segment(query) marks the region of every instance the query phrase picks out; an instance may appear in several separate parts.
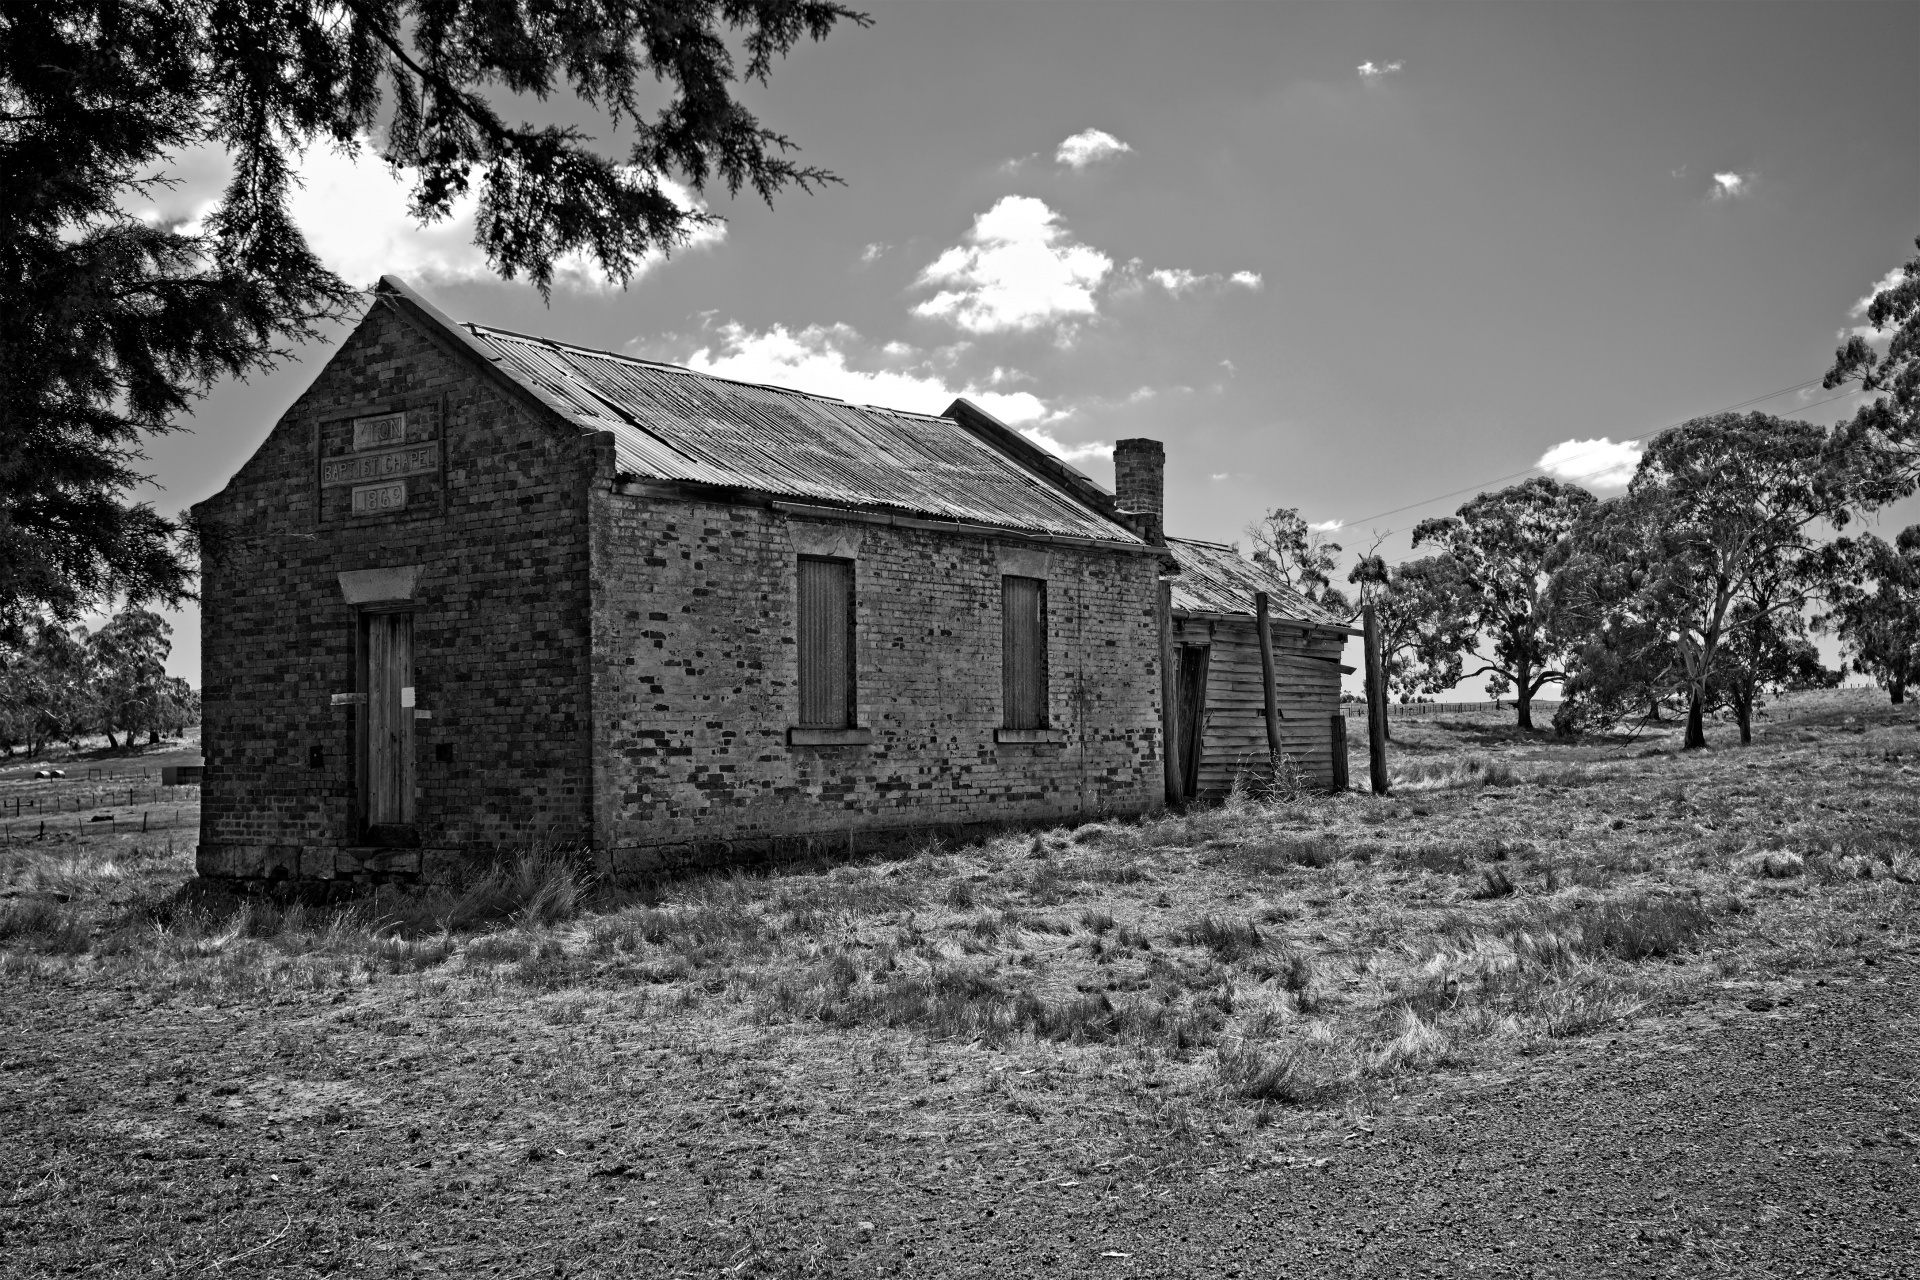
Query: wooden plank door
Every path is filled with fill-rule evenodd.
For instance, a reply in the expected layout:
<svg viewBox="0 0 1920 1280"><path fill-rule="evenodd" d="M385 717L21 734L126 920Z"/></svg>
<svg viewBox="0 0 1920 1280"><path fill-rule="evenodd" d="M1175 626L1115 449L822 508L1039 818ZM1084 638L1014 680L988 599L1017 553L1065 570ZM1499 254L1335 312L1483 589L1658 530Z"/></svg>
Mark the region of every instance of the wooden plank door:
<svg viewBox="0 0 1920 1280"><path fill-rule="evenodd" d="M1210 646L1187 645L1181 648L1179 680L1182 784L1183 795L1191 797L1197 794L1203 744Z"/></svg>
<svg viewBox="0 0 1920 1280"><path fill-rule="evenodd" d="M371 614L366 617L365 659L367 728L363 739L365 816L369 828L407 824L414 821L413 745L413 672L411 656L411 614Z"/></svg>

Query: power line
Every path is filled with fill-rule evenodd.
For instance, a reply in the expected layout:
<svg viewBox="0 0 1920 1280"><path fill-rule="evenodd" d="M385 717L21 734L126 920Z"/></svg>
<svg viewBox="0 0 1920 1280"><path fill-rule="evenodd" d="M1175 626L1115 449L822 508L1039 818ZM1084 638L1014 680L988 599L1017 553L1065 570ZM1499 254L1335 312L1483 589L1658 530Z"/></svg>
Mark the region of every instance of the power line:
<svg viewBox="0 0 1920 1280"><path fill-rule="evenodd" d="M1528 468L1439 495L1342 523L1342 528L1353 528L1387 515L1396 514L1503 483L1540 470L1540 464L1536 463ZM1722 413L1732 412L1819 384L1823 380L1815 378L1714 411ZM1633 443L1683 424L1672 423L1620 440L1621 445ZM1845 391L1839 396L1829 397L1792 411L1796 414L1854 393ZM1573 477L1570 482L1591 478L1612 469L1610 465L1581 476ZM1401 530L1389 531L1388 536Z"/></svg>
<svg viewBox="0 0 1920 1280"><path fill-rule="evenodd" d="M1746 401L1717 412L1730 412L1818 384L1822 379L1813 379L1773 394ZM1380 515L1391 514L1412 509L1485 487L1485 485L1475 485L1465 489L1398 508ZM1815 407L1846 398L1857 393L1853 391L1844 391L1839 394L1821 399L1792 410L1784 416L1792 416L1807 412ZM1588 473L1566 478L1568 483L1578 483L1612 470L1614 466L1610 465ZM1631 437L1626 437L1619 443L1626 444L1643 439L1682 424L1672 424ZM1496 484L1525 475L1540 469L1537 463L1535 466L1486 483ZM1414 526L1403 526L1378 535L1375 543L1409 530ZM1407 556L1393 563L1397 565L1412 557L1411 548ZM1354 527L1364 521L1356 521L1342 528ZM1379 518L1375 516L1367 519Z"/></svg>

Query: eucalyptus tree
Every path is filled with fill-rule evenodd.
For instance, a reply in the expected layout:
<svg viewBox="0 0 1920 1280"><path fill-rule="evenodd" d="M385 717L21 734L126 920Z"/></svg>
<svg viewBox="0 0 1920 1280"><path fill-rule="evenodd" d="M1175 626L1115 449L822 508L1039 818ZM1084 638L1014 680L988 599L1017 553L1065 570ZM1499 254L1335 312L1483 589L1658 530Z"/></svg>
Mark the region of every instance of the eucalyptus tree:
<svg viewBox="0 0 1920 1280"><path fill-rule="evenodd" d="M1564 612L1557 628L1565 641L1586 635L1598 666L1676 690L1687 702L1686 749L1705 746L1704 714L1739 681L1742 662L1761 674L1782 669L1761 633L1770 631L1783 645L1799 634L1797 621L1828 587L1828 559L1816 537L1820 523L1844 526L1861 484L1859 468L1829 452L1826 431L1806 423L1754 413L1711 415L1662 433L1650 440L1625 495L1591 510L1556 563L1555 603ZM1597 678L1576 683L1590 691L1605 684Z"/></svg>
<svg viewBox="0 0 1920 1280"><path fill-rule="evenodd" d="M173 601L191 592L191 551L174 520L131 498L146 437L175 429L179 415L216 380L268 368L354 306L356 291L313 255L288 209L299 154L319 145L388 165L411 182L411 211L423 224L446 218L466 193L477 193L477 241L494 270L549 290L556 260L578 252L623 285L649 252L670 250L715 215L676 199L669 182L750 190L765 201L789 186L809 191L835 176L791 160L792 141L759 122L736 95L800 42L866 17L830 0L548 0L526 5L467 0L37 0L0 7L0 619L0 633L21 640L43 616L67 621L107 594ZM138 216L173 157L196 147L226 152L233 174L218 205L197 224L169 224ZM565 94L631 137L622 154L567 125L510 121L513 100Z"/></svg>
<svg viewBox="0 0 1920 1280"><path fill-rule="evenodd" d="M1441 692L1456 685L1461 677L1462 653L1473 644L1473 622L1462 604L1463 595L1453 562L1442 556L1423 557L1390 566L1374 551L1360 557L1347 579L1358 586L1362 602L1375 605L1384 674L1389 688L1406 696Z"/></svg>
<svg viewBox="0 0 1920 1280"><path fill-rule="evenodd" d="M1894 271L1888 284L1869 299L1864 313L1871 336L1855 332L1839 347L1822 384L1829 389L1857 382L1864 391L1879 394L1837 427L1831 444L1837 450L1862 455L1871 465L1861 477L1865 482L1861 496L1865 505L1876 506L1911 495L1920 484L1920 251ZM1884 352L1876 351L1873 344L1884 336L1888 344Z"/></svg>
<svg viewBox="0 0 1920 1280"><path fill-rule="evenodd" d="M1831 609L1820 622L1836 631L1853 669L1888 690L1892 704L1903 704L1909 686L1920 679L1920 524L1904 528L1893 545L1871 535L1833 545L1835 589Z"/></svg>
<svg viewBox="0 0 1920 1280"><path fill-rule="evenodd" d="M1322 530L1311 527L1296 508L1275 508L1247 526L1253 560L1277 571L1301 596L1345 621L1358 611L1346 595L1331 583L1343 547Z"/></svg>
<svg viewBox="0 0 1920 1280"><path fill-rule="evenodd" d="M1453 610L1465 625L1443 632L1460 640L1445 668L1442 688L1466 679L1486 674L1496 698L1510 689L1514 693L1519 728L1532 729L1531 703L1544 685L1564 679L1561 663L1565 650L1551 619L1550 559L1596 500L1588 490L1547 477L1537 477L1498 491L1482 494L1460 507L1455 515L1422 521L1413 531L1413 546L1434 545L1445 568L1435 579L1451 591ZM1473 671L1463 670L1469 660L1480 663Z"/></svg>
<svg viewBox="0 0 1920 1280"><path fill-rule="evenodd" d="M122 746L115 733L124 733L126 747L133 747L137 733L146 732L152 741L177 724L181 716L174 705L178 683L166 675L165 664L171 650L170 627L157 613L131 607L118 613L86 639L93 727L105 735L111 748Z"/></svg>

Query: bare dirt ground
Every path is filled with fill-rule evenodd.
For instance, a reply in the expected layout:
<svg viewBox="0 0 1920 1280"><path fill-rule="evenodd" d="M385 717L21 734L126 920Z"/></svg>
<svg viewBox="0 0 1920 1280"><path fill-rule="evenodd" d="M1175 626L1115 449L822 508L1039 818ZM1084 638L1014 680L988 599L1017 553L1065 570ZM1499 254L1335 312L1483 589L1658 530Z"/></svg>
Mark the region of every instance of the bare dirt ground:
<svg viewBox="0 0 1920 1280"><path fill-rule="evenodd" d="M240 903L181 888L190 860L153 846L11 847L0 902L0 1270L8 1274L381 1275L1912 1275L1920 1270L1920 824L1915 714L1851 692L1779 707L1744 750L1722 726L1710 751L1680 756L1660 731L1566 745L1483 722L1396 723L1394 796L1257 796L1167 819L1014 836L887 861L596 890L553 855L531 855L456 894L382 897L345 911Z"/></svg>

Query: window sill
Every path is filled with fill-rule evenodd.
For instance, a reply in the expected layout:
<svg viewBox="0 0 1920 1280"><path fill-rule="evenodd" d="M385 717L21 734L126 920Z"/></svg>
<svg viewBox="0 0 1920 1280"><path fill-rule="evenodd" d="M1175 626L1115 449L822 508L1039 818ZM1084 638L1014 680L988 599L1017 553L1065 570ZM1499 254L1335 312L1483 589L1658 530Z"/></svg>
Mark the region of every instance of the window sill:
<svg viewBox="0 0 1920 1280"><path fill-rule="evenodd" d="M995 744L1039 744L1062 745L1067 741L1066 731L1058 729L1023 729L1001 728L995 730Z"/></svg>
<svg viewBox="0 0 1920 1280"><path fill-rule="evenodd" d="M787 739L789 747L816 746L863 746L871 744L873 737L873 729L866 727L831 728L812 728L795 726L787 730Z"/></svg>

